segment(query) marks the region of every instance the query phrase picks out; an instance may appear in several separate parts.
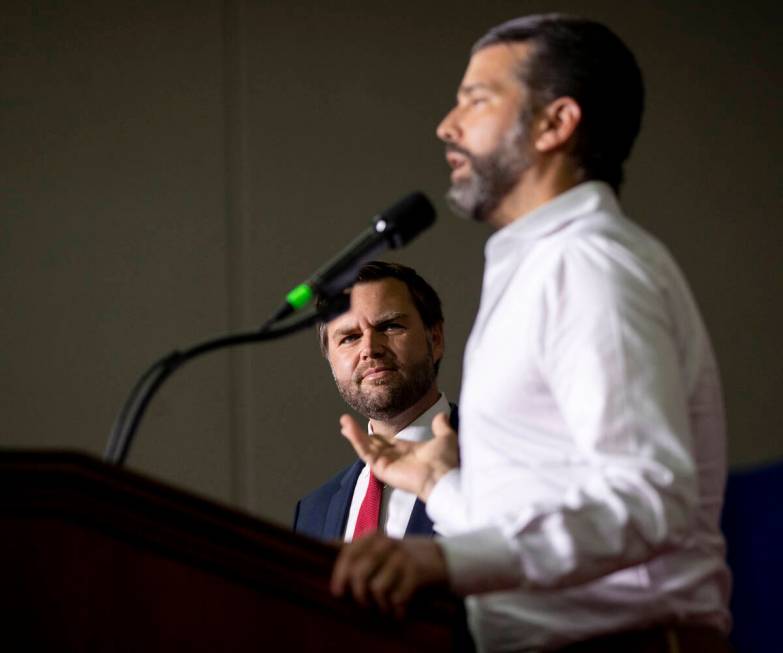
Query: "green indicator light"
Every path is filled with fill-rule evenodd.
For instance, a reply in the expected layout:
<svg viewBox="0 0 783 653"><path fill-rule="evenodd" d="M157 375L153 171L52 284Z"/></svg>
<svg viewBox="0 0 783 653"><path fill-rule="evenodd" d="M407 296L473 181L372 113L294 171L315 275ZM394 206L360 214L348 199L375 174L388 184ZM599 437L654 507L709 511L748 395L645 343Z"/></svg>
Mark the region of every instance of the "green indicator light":
<svg viewBox="0 0 783 653"><path fill-rule="evenodd" d="M313 291L308 285L303 283L298 286L288 293L285 300L295 309L300 309L308 304L313 299Z"/></svg>

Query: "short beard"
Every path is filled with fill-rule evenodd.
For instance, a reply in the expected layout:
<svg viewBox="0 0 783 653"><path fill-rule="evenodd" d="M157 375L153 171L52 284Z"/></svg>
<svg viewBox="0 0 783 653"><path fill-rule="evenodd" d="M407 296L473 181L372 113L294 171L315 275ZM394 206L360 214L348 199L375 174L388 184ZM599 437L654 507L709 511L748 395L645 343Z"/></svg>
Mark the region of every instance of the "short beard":
<svg viewBox="0 0 783 653"><path fill-rule="evenodd" d="M396 376L389 380L380 379L373 385L384 388L382 392L362 392L361 383L352 380L342 383L336 381L339 393L351 408L369 419L388 421L407 410L423 397L435 384L436 374L431 347L428 355L416 364L408 368L408 374L402 378Z"/></svg>
<svg viewBox="0 0 783 653"><path fill-rule="evenodd" d="M471 168L471 176L453 183L445 198L452 209L459 216L483 222L494 212L504 198L518 182L520 177L532 164L532 158L528 150L526 120L523 115L504 136L501 142L495 150L487 155L479 157L458 146L451 144L447 145L447 151L457 151L469 160Z"/></svg>

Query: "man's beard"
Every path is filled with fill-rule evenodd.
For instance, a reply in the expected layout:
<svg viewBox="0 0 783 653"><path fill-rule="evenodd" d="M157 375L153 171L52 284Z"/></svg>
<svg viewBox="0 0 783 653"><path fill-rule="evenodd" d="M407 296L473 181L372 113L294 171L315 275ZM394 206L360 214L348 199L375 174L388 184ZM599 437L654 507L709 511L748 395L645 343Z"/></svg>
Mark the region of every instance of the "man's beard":
<svg viewBox="0 0 783 653"><path fill-rule="evenodd" d="M520 118L507 133L494 151L484 156L477 156L454 144L447 144L446 150L460 153L468 159L471 169L470 175L453 183L446 196L447 201L454 212L463 217L483 221L495 210L506 195L518 182L521 174L531 166L532 158L528 150L528 131L525 125L525 121Z"/></svg>
<svg viewBox="0 0 783 653"><path fill-rule="evenodd" d="M436 375L431 346L426 357L405 369L405 375L398 370L388 378L382 378L375 381L363 381L356 376L347 382L336 381L339 393L350 407L367 418L379 420L389 420L408 409L426 394L435 383ZM372 385L372 387L362 388L363 384Z"/></svg>

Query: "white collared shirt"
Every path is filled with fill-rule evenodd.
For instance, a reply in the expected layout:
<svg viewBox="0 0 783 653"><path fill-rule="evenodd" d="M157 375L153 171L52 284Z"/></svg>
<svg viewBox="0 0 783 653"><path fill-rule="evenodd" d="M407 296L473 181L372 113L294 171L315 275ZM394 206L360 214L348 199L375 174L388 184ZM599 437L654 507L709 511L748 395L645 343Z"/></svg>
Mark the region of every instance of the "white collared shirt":
<svg viewBox="0 0 783 653"><path fill-rule="evenodd" d="M404 536L416 499L416 495L402 490L384 487L379 523L383 532L392 537L400 538ZM422 442L433 438L431 427L433 418L439 413L443 412L450 415L450 406L445 394L442 393L436 403L405 428L394 436L398 439L416 442ZM344 538L346 542L351 541L359 511L369 483L369 467L365 465L357 480L349 512ZM368 424L368 432L372 434L371 425Z"/></svg>
<svg viewBox="0 0 783 653"><path fill-rule="evenodd" d="M659 242L623 216L611 188L600 182L588 182L572 189L492 235L486 246L486 265L479 311L465 352L460 409L461 469L452 471L435 486L426 507L436 526L463 522L462 533L441 539L454 589L466 595L471 626L480 651L536 651L597 635L672 620L712 625L726 632L731 622L727 608L729 581L719 520L725 477L725 432L719 376L706 330L686 283L670 255Z"/></svg>

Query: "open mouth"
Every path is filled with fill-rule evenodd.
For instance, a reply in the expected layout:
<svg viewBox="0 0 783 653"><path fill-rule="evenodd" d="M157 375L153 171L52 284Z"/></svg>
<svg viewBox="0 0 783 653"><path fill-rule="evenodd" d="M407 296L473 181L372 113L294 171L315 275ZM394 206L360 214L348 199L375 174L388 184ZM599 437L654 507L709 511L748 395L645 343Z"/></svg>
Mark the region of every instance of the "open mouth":
<svg viewBox="0 0 783 653"><path fill-rule="evenodd" d="M452 168L451 179L454 180L466 174L469 167L469 158L462 154L454 151L449 151L446 155L446 159L449 166Z"/></svg>

